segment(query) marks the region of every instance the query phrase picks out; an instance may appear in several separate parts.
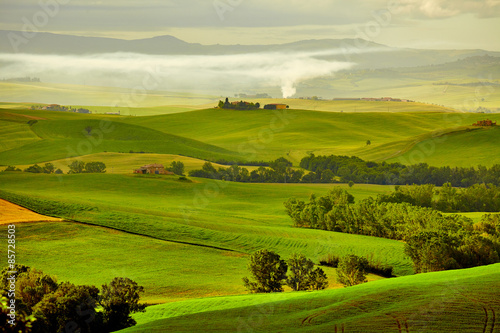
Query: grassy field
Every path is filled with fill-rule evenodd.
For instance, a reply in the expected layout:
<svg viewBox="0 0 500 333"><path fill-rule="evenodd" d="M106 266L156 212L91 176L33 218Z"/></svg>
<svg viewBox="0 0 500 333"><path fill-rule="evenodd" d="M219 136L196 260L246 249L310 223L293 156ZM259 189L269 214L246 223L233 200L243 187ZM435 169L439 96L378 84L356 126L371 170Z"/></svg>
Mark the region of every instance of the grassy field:
<svg viewBox="0 0 500 333"><path fill-rule="evenodd" d="M500 274L500 264L456 271L438 272L378 281L342 289L322 291L207 298L154 306L147 309L145 313L135 315L139 325L121 332L209 331L268 332L445 332L496 332L498 328L498 315L500 308L498 293Z"/></svg>
<svg viewBox="0 0 500 333"><path fill-rule="evenodd" d="M33 198L60 202L64 204L77 204L92 208L69 214L57 214L62 217L119 230L134 234L126 237L141 237L156 244L180 243L195 251L215 251L221 254L221 259L237 262L240 266L220 264L219 272L231 277L229 293L242 292L241 279L246 273L246 260L239 260L259 248L273 249L286 258L293 252L301 252L318 263L320 258L329 253L337 254L356 253L394 266L396 275L412 274L411 262L403 253L403 246L401 242L379 238L297 228L292 227L292 220L284 213L283 203L290 195L305 199L312 193L324 194L331 186L324 185L284 184L241 184L197 179L192 183L179 182L176 177L161 176L151 177L104 174L98 175L36 175L12 173L1 173L2 190ZM74 235L70 224L49 224L29 227L24 225L18 229L21 236L26 228L34 228L26 232L26 247L30 249L26 261L35 264L49 273L57 274L61 279L72 279L79 274L85 277L85 265L65 273L66 262L57 255L48 255L50 246L56 246L52 252L58 253L57 246L48 234ZM201 284L205 271L192 269L193 274L200 275L199 285L188 279L170 281L168 277L160 282L154 282L156 275L149 276L145 272L142 281L149 290L148 299L159 301L181 298L174 290L167 287L171 283L185 283L184 288L191 290L185 297L221 294L222 290ZM102 240L103 247L98 251L89 246L87 256L94 266L102 267L102 273L94 272L97 276L93 283L102 283L114 271L115 261L105 254L105 250L114 240ZM351 191L358 200L387 190L387 186L356 185ZM146 254L136 255L132 246L126 250L115 252L130 260L129 268L140 263L160 267L157 262L148 263ZM79 226L74 241L67 242L69 247L94 237L90 226ZM198 263L203 264L211 260L186 253L185 260L192 260L193 267ZM100 231L101 238L114 233ZM134 275L140 276L138 267ZM165 270L171 270L166 263ZM73 255L66 260L73 260Z"/></svg>
<svg viewBox="0 0 500 333"><path fill-rule="evenodd" d="M143 92L125 88L91 86L83 85L29 82L0 82L0 100L13 103L54 104L88 107L91 111L102 112L114 112L121 111L122 115L139 115L159 114L155 107L164 105L162 113L184 111L190 109L200 108L200 105L215 105L220 98L214 96L199 94L150 90Z"/></svg>
<svg viewBox="0 0 500 333"><path fill-rule="evenodd" d="M35 223L18 225L16 229L18 236L20 261L29 266L35 267L56 276L59 281L70 281L77 284L91 284L99 287L115 276L128 277L146 288L141 300L151 303L171 302L186 299L216 296L246 294L241 278L247 274L246 266L249 256L245 253L235 252L160 240L145 236L135 235L110 229L74 223L60 222L58 223ZM329 275L330 288L342 288L336 281L335 269L327 268L325 272ZM377 280L381 277L369 274L369 281Z"/></svg>
<svg viewBox="0 0 500 333"><path fill-rule="evenodd" d="M444 166L451 165L449 161L453 161L453 166L467 167L481 165L490 167L494 164L499 164L500 160L492 156L491 152L496 151L498 147L497 143L500 139L500 128L496 127L494 128L485 128L468 132L462 132L445 136L436 140L431 138L419 142L403 154L393 159L388 159L388 162L398 162L406 164L414 164L421 161L436 166ZM457 158L458 155L470 158Z"/></svg>
<svg viewBox="0 0 500 333"><path fill-rule="evenodd" d="M63 159L49 161L54 164L56 168L60 168L66 174L69 170L68 165L75 160L79 160L84 162L101 161L107 165L106 173L117 174L131 174L134 168L135 169L146 164L157 163L163 164L165 167L170 166L173 161L179 161L183 163L185 167L185 174L192 170L201 169L203 165L206 161L199 159L184 156L168 154L131 153L96 153L75 158ZM212 163L215 168L223 167L227 168L228 166L215 163ZM25 165L18 165L19 168L23 170L31 165L29 163ZM259 168L254 166L244 166L250 171Z"/></svg>

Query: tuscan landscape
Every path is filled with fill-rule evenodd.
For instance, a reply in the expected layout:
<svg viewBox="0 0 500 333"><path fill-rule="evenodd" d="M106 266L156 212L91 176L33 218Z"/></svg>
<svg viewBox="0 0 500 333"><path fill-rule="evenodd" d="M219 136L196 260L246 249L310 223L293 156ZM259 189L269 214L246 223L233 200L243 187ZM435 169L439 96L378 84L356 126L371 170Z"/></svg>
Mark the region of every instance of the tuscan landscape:
<svg viewBox="0 0 500 333"><path fill-rule="evenodd" d="M5 15L0 21L0 138L1 332L100 332L500 332L500 45L493 33L499 27L500 5L493 1L447 1L443 0L328 2L242 1L144 2L25 1L6 0L0 7Z"/></svg>

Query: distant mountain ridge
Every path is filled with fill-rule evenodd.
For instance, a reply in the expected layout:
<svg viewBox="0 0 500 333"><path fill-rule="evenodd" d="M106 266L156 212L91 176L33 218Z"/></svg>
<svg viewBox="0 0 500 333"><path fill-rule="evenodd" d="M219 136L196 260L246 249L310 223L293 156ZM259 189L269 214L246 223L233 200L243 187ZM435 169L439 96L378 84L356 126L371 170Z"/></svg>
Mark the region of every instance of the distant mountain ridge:
<svg viewBox="0 0 500 333"><path fill-rule="evenodd" d="M391 47L360 39L334 39L304 40L290 43L266 45L204 45L197 43L188 43L173 36L167 35L143 39L129 40L101 37L90 37L66 35L43 32L30 33L30 38L26 38L21 31L14 31L0 30L0 53L57 54L72 54L77 55L122 52L138 53L156 55L222 55L269 52L314 52L335 49L352 51L337 55L321 56L329 60L350 61L357 63L360 68L408 67L433 65L463 59L468 57L485 55L500 56L500 52L480 50L423 50ZM14 44L10 40L14 40Z"/></svg>

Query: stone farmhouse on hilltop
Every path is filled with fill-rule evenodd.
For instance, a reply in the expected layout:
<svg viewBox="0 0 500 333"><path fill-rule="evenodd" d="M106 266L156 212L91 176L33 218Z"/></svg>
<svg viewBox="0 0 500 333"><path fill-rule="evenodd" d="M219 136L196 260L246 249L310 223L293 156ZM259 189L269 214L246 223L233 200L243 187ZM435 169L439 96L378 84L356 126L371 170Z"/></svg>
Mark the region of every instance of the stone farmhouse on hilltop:
<svg viewBox="0 0 500 333"><path fill-rule="evenodd" d="M169 175L173 175L174 173L170 171L166 170L162 164L148 164L134 170L135 175L136 174L154 174Z"/></svg>
<svg viewBox="0 0 500 333"><path fill-rule="evenodd" d="M493 120L485 119L487 120L483 120L477 121L477 122L472 125L474 126L496 126L497 124L498 123L491 121Z"/></svg>

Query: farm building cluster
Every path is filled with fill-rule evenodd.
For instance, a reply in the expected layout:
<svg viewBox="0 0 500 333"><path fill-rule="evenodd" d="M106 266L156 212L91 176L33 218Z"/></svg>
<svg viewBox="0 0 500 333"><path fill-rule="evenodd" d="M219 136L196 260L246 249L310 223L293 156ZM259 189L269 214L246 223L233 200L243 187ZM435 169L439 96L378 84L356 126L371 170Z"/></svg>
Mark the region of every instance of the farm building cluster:
<svg viewBox="0 0 500 333"><path fill-rule="evenodd" d="M165 169L165 167L161 164L148 164L134 170L135 175L136 174L150 174L169 175L173 175L174 173Z"/></svg>
<svg viewBox="0 0 500 333"><path fill-rule="evenodd" d="M493 122L492 120L486 119L487 120L483 120L477 121L477 122L472 125L474 126L496 126L497 124L497 122Z"/></svg>
<svg viewBox="0 0 500 333"><path fill-rule="evenodd" d="M266 104L264 107L264 109L274 110L279 109L285 109L289 108L289 106L285 104Z"/></svg>
<svg viewBox="0 0 500 333"><path fill-rule="evenodd" d="M375 98L367 97L365 98L335 98L332 100L337 101L376 101L403 102L414 102L414 101L407 99L401 99L397 98L387 97Z"/></svg>
<svg viewBox="0 0 500 333"><path fill-rule="evenodd" d="M31 110L37 110L58 111L69 112L82 113L88 114L93 113L89 110L84 108L75 108L64 106L57 104L50 104L45 106L39 105L33 105L31 106Z"/></svg>

